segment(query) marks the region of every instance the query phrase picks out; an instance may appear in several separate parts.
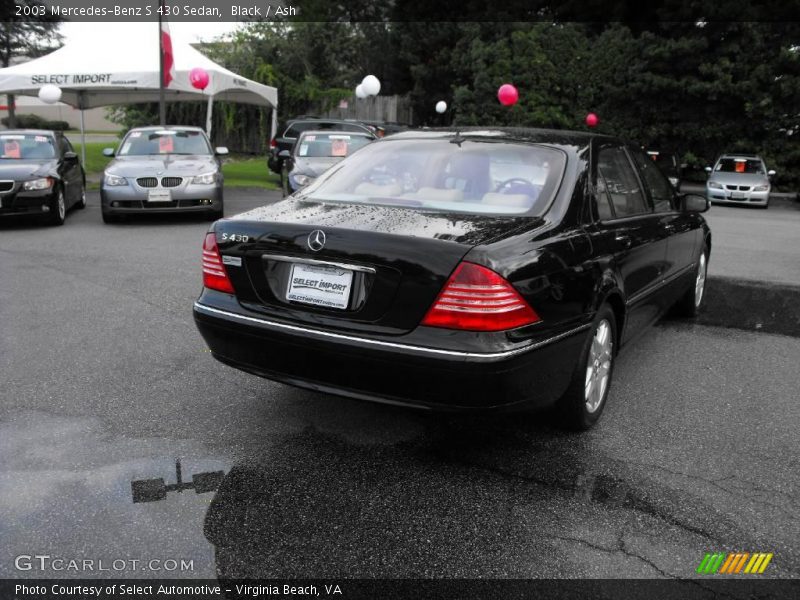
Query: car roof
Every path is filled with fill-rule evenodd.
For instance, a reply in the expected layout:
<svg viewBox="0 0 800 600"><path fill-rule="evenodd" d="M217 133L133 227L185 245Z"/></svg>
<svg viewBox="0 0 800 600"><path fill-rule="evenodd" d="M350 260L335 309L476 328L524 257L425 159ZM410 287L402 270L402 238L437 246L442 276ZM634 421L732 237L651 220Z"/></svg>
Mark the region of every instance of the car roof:
<svg viewBox="0 0 800 600"><path fill-rule="evenodd" d="M369 127L364 122L356 120L350 120L334 119L311 117L306 117L302 118L298 118L290 119L286 121L284 129L287 129L300 122L321 123L356 125L364 128L365 130L369 130Z"/></svg>
<svg viewBox="0 0 800 600"><path fill-rule="evenodd" d="M10 129L0 131L0 134L4 135L7 134L24 134L47 135L63 135L63 132L56 132L55 130L33 129Z"/></svg>
<svg viewBox="0 0 800 600"><path fill-rule="evenodd" d="M130 129L129 131L152 131L163 130L186 131L194 131L205 132L201 127L194 126L172 125L163 126L158 126L150 125L152 126L135 127Z"/></svg>
<svg viewBox="0 0 800 600"><path fill-rule="evenodd" d="M587 146L594 140L606 141L625 145L624 141L614 137L590 132L536 128L493 126L485 127L472 127L422 129L399 132L382 139L387 140L410 139L433 139L445 137L452 137L459 133L462 137L473 138L500 139L522 141L556 145Z"/></svg>
<svg viewBox="0 0 800 600"><path fill-rule="evenodd" d="M328 129L326 130L309 130L301 132L300 133L299 137L303 137L309 135L354 135L374 138L375 136L369 131L346 131L332 130Z"/></svg>
<svg viewBox="0 0 800 600"><path fill-rule="evenodd" d="M736 159L738 158L743 159L747 159L762 160L761 157L755 154L747 153L737 153L735 154L725 154L720 156L718 160L725 159Z"/></svg>

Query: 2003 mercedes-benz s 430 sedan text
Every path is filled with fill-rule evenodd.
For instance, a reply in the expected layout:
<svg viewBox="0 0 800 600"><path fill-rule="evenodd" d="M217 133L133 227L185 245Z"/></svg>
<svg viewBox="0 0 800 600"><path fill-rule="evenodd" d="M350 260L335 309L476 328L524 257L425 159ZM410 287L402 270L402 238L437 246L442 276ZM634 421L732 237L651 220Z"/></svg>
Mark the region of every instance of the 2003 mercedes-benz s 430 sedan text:
<svg viewBox="0 0 800 600"><path fill-rule="evenodd" d="M281 382L362 399L447 410L556 406L564 424L578 429L591 427L605 406L618 349L672 306L692 317L702 302L712 235L701 214L709 205L703 196L679 196L655 164L639 149L614 138L584 133L521 129L407 132L386 138L347 158L305 189L282 201L213 224L202 249L204 291L194 305L195 321L215 357L228 365Z"/></svg>

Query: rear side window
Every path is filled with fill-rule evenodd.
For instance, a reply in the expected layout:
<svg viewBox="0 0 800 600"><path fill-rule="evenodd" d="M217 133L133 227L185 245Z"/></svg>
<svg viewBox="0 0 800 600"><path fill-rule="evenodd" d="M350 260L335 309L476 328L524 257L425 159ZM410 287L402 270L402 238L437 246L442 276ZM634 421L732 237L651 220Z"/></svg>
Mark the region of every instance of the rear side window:
<svg viewBox="0 0 800 600"><path fill-rule="evenodd" d="M283 137L292 138L297 138L299 134L305 131L318 128L323 130L323 127L314 127L320 124L316 123L306 122L296 122L291 125L285 132Z"/></svg>
<svg viewBox="0 0 800 600"><path fill-rule="evenodd" d="M620 218L644 214L651 212L632 166L624 150L620 147L605 147L600 150L598 162L598 180L603 179L607 196L611 203L615 217Z"/></svg>
<svg viewBox="0 0 800 600"><path fill-rule="evenodd" d="M642 153L637 151L632 153L646 185L650 192L654 207L656 212L668 212L673 210L673 188L669 182L659 169L655 162Z"/></svg>

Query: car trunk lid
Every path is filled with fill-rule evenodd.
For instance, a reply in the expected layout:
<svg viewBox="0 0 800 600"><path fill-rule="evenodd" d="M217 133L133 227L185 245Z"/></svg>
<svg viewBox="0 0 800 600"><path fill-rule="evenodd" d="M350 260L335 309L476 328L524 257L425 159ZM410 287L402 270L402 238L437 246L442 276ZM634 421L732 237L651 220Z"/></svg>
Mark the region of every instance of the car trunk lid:
<svg viewBox="0 0 800 600"><path fill-rule="evenodd" d="M240 303L247 308L283 319L331 328L399 335L416 327L459 262L476 245L485 244L511 234L530 222L530 218L442 214L384 206L310 202L289 199L217 223L215 229L220 250Z"/></svg>

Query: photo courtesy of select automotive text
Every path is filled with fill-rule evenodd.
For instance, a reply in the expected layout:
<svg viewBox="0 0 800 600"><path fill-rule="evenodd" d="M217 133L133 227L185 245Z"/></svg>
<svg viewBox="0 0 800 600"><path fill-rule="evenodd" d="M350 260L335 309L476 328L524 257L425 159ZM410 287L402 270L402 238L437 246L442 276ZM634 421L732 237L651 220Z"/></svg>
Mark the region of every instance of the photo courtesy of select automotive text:
<svg viewBox="0 0 800 600"><path fill-rule="evenodd" d="M436 0L0 0L0 600L216 600L328 598L332 600L796 600L800 593L800 0L653 0L505 0L499 3Z"/></svg>

